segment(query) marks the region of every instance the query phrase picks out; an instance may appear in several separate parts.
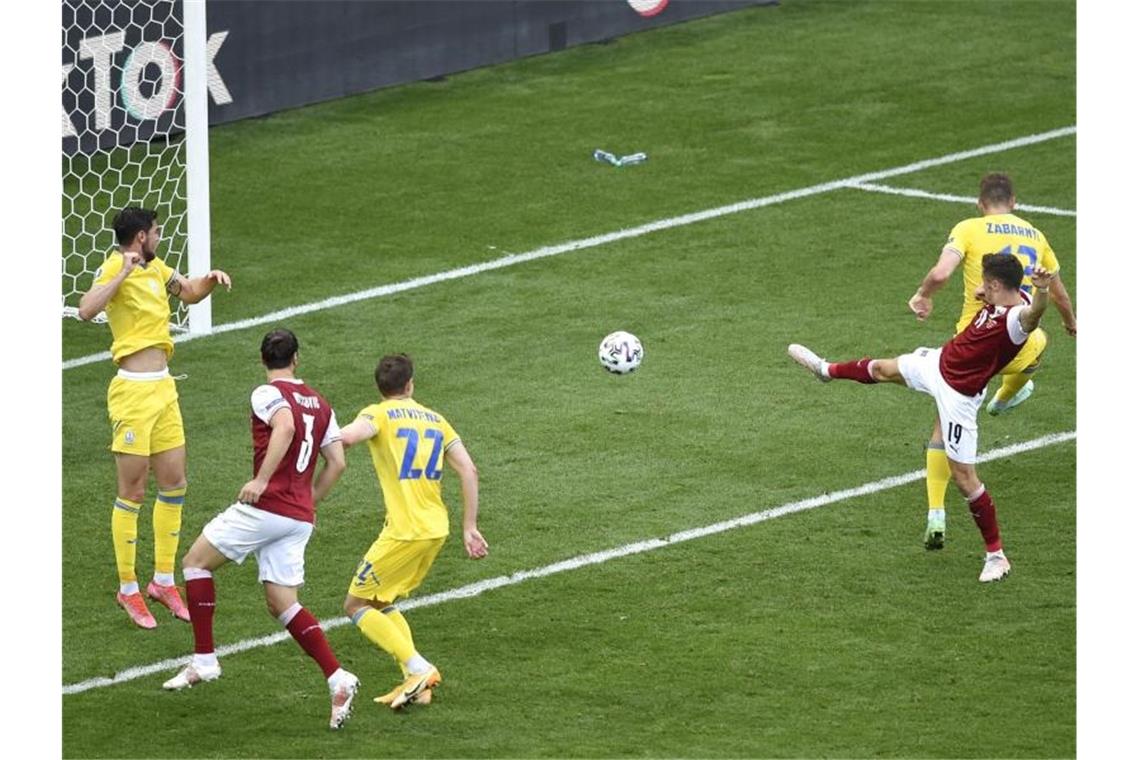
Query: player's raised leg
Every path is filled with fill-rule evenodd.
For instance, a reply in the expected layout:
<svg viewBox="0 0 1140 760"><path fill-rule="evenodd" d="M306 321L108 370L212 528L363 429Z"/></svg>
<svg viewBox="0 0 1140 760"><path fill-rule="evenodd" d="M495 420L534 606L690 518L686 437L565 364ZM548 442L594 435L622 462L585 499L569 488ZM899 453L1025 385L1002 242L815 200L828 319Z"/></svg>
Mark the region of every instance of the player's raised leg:
<svg viewBox="0 0 1140 760"><path fill-rule="evenodd" d="M141 628L154 629L157 624L147 607L139 588L135 566L138 516L144 498L149 469L147 457L132 454L116 453L118 493L113 505L111 520L112 535L119 581L119 590L116 597L118 604L124 608L132 621Z"/></svg>
<svg viewBox="0 0 1140 760"><path fill-rule="evenodd" d="M945 496L951 476L950 466L942 436L940 419L936 417L934 428L926 450L926 485L928 500L928 517L924 543L926 550L941 550L944 545L946 527L945 504Z"/></svg>
<svg viewBox="0 0 1140 760"><path fill-rule="evenodd" d="M216 596L213 572L229 561L204 535L200 535L182 560L183 574L186 584L189 615L194 637L194 653L189 664L176 675L162 684L165 689L176 690L190 687L198 683L215 680L222 674L216 653L213 637L213 620L216 607Z"/></svg>
<svg viewBox="0 0 1140 760"><path fill-rule="evenodd" d="M844 379L866 384L873 384L887 382L904 385L905 381L899 370L897 359L874 359L867 357L846 362L832 363L823 359L810 349L800 344L789 344L788 353L791 358L810 372L818 379L825 382L834 379Z"/></svg>
<svg viewBox="0 0 1140 760"><path fill-rule="evenodd" d="M158 491L152 516L154 539L154 578L147 588L147 596L161 603L177 618L189 622L189 612L175 583L174 564L179 542L183 508L187 489L185 473L185 445L180 445L151 455L151 466L154 470ZM181 420L176 401L171 406L173 414L178 416L177 433L181 440ZM152 438L158 437L162 429L157 424Z"/></svg>
<svg viewBox="0 0 1140 760"><path fill-rule="evenodd" d="M268 611L283 625L298 644L320 667L326 679L330 691L331 703L330 728L338 729L351 717L353 701L359 686L359 681L355 675L343 669L331 648L318 620L298 600L297 587L263 581Z"/></svg>

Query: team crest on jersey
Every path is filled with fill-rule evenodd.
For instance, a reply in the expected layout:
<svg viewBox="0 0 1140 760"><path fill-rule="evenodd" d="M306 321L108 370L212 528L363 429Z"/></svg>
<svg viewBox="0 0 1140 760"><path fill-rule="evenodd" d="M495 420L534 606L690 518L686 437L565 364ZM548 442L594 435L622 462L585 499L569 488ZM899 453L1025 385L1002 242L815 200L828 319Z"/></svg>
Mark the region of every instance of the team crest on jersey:
<svg viewBox="0 0 1140 760"><path fill-rule="evenodd" d="M153 293L157 294L160 292L159 289L158 284L157 282L152 280L150 283L151 288Z"/></svg>
<svg viewBox="0 0 1140 760"><path fill-rule="evenodd" d="M133 445L135 441L135 435L133 430L127 430L124 435L124 442L128 445Z"/></svg>

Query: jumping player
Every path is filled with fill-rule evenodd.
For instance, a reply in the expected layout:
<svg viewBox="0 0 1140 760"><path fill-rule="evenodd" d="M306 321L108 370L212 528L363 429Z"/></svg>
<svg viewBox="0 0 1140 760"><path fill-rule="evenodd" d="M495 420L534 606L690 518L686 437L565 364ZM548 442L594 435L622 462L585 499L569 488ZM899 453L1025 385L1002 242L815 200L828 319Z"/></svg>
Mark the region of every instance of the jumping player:
<svg viewBox="0 0 1140 760"><path fill-rule="evenodd" d="M1030 304L1026 306L1021 289L1024 267L1021 261L1010 253L988 254L982 258L982 281L975 295L984 302L968 326L938 349L922 348L897 358L860 360L829 364L803 345L790 344L788 354L824 382L838 378L869 384L891 381L934 396L940 422L934 433L938 444L944 444L953 480L964 497L986 544L986 557L979 580L986 583L1002 579L1010 572L1010 563L1004 554L993 501L976 474L977 413L983 402L987 383L1016 356L1038 325L1049 300L1049 291L1056 274L1037 266L1030 273L1035 290Z"/></svg>
<svg viewBox="0 0 1140 760"><path fill-rule="evenodd" d="M169 293L188 305L207 299L219 283L229 289L232 281L224 271L214 269L202 277L186 278L156 255L162 232L155 211L127 206L114 217L113 226L118 245L96 271L92 287L81 297L77 315L87 321L105 311L112 334L111 356L119 371L109 384L107 400L117 474L117 494L111 514L111 530L119 582L116 599L137 626L151 630L157 625L140 591L135 565L138 517L145 498L149 472L153 470L158 491L152 514L154 541L154 575L145 592L182 621L190 618L175 583L174 568L187 489L185 439L175 383L166 366L175 348L170 333Z"/></svg>

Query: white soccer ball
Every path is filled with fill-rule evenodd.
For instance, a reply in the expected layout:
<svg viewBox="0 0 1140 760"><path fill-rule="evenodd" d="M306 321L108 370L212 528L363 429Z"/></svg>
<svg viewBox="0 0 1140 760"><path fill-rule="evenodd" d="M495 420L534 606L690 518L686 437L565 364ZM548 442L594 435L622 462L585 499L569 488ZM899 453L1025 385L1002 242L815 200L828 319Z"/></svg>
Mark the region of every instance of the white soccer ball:
<svg viewBox="0 0 1140 760"><path fill-rule="evenodd" d="M606 336L601 343L598 350L598 355L601 365L609 372L617 374L627 374L632 372L640 366L644 357L644 350L639 339L630 333L623 331L616 331Z"/></svg>

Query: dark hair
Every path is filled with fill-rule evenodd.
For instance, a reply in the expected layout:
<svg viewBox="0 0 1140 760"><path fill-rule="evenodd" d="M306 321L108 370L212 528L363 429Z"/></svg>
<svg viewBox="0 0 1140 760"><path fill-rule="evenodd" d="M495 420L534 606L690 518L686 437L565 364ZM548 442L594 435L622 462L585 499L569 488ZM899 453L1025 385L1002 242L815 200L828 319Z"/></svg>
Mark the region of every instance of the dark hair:
<svg viewBox="0 0 1140 760"><path fill-rule="evenodd" d="M121 245L131 244L138 232L148 232L157 218L157 211L136 207L126 207L119 211L114 218L112 225L115 232L117 242Z"/></svg>
<svg viewBox="0 0 1140 760"><path fill-rule="evenodd" d="M288 367L292 361L299 348L299 344L295 335L289 329L279 328L268 332L264 337L261 344L261 356L263 364L269 369L280 369Z"/></svg>
<svg viewBox="0 0 1140 760"><path fill-rule="evenodd" d="M1008 205L1013 201L1014 195L1013 183L1010 177L1003 173L990 173L983 177L980 184L979 199L985 206Z"/></svg>
<svg viewBox="0 0 1140 760"><path fill-rule="evenodd" d="M402 392L415 373L412 358L403 353L394 355L387 355L381 358L378 364L374 375L377 386L383 396L391 396Z"/></svg>
<svg viewBox="0 0 1140 760"><path fill-rule="evenodd" d="M1021 286L1025 271L1023 264L1017 257L1008 253L990 253L982 257L983 279L998 280L1007 290L1018 290Z"/></svg>

